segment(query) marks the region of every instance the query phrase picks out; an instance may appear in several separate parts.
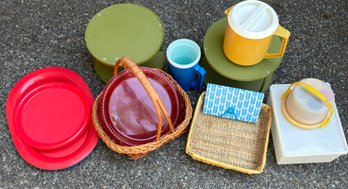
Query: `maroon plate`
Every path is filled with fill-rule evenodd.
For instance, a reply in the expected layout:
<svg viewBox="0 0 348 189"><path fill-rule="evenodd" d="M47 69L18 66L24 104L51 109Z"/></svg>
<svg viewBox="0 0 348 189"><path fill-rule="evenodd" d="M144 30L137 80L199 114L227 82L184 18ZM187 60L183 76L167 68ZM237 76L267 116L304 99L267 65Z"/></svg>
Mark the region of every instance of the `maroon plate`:
<svg viewBox="0 0 348 189"><path fill-rule="evenodd" d="M112 139L119 144L128 146L139 145L154 141L157 133L158 117L153 103L145 90L136 77L132 74L130 70L124 70L110 80L104 90L98 107L99 111L98 114L103 128ZM162 101L175 127L179 114L179 108L180 106L176 89L172 82L163 74L154 69L148 68L140 68L154 87ZM162 129L162 136L170 131L167 120L163 118Z"/></svg>

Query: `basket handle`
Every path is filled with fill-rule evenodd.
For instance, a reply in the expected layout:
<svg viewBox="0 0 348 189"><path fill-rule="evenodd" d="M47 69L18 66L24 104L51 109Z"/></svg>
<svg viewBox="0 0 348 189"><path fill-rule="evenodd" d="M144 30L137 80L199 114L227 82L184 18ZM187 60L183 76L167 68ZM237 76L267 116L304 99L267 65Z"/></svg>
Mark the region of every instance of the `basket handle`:
<svg viewBox="0 0 348 189"><path fill-rule="evenodd" d="M125 57L123 57L117 61L114 68L113 75L116 76L118 72L118 68L120 64L122 64L124 69L128 68L134 75L139 81L151 99L155 107L157 114L158 118L157 135L156 140L159 140L161 135L162 125L162 115L161 110L163 112L171 130L171 132L174 132L174 126L162 101L158 95L156 91L145 75L141 70L134 62L129 59Z"/></svg>
<svg viewBox="0 0 348 189"><path fill-rule="evenodd" d="M303 82L293 82L288 88L285 93L283 93L282 97L282 101L286 102L285 101L286 99L295 86L299 86L302 87L309 92L318 98L328 107L329 111L326 117L318 126L320 128L324 128L329 122L332 116L333 112L333 108L331 102L319 91L313 87ZM295 122L290 120L288 116L285 116L288 121L298 127L306 129L306 127Z"/></svg>

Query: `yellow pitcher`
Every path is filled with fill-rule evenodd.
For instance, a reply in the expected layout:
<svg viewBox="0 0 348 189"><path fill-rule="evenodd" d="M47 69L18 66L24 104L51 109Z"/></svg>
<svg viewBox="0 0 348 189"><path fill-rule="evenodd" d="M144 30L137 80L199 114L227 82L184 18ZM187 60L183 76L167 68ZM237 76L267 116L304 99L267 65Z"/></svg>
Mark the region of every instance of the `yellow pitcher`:
<svg viewBox="0 0 348 189"><path fill-rule="evenodd" d="M254 0L248 0L239 3L225 11L225 15L227 16L228 22L226 29L223 47L226 57L234 63L244 66L250 66L258 63L265 58L279 58L283 56L287 45L290 34L290 32L281 26L279 24L278 16L272 7L263 2ZM273 35L280 36L282 41L279 52L271 54L267 52L272 41Z"/></svg>

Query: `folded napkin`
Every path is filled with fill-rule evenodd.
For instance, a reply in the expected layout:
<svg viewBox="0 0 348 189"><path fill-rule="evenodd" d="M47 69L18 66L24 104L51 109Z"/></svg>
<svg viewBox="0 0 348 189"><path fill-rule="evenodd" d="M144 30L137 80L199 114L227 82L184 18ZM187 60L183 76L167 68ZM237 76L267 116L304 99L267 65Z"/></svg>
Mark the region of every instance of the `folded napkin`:
<svg viewBox="0 0 348 189"><path fill-rule="evenodd" d="M208 83L203 108L203 113L206 114L211 115L243 121L247 122L256 123L258 118L264 97L264 93L256 92L242 89L213 84Z"/></svg>

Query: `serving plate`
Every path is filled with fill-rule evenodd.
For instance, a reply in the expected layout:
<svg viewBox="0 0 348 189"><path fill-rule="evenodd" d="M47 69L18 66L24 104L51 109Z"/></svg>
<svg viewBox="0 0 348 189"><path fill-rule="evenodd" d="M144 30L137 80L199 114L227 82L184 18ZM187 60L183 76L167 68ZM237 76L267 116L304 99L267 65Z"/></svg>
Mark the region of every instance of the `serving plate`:
<svg viewBox="0 0 348 189"><path fill-rule="evenodd" d="M85 158L94 148L98 140L98 136L94 129L90 118L91 109L94 99L87 85L81 76L74 72L65 68L53 67L49 67L34 71L25 76L17 82L9 94L6 103L6 112L9 128L13 141L18 152L25 161L34 166L42 169L53 170L66 168L76 164Z"/></svg>
<svg viewBox="0 0 348 189"><path fill-rule="evenodd" d="M130 146L144 144L155 140L157 132L157 128L158 120L156 111L152 101L139 81L133 75L130 70L124 70L115 77L110 80L102 94L100 104L98 115L101 119L103 129L112 137L114 141L120 144ZM161 99L174 125L179 115L179 106L180 106L176 89L169 79L154 69L141 67L141 69L145 74L150 82L153 86ZM162 135L165 135L169 130L168 123L164 118L162 125Z"/></svg>

